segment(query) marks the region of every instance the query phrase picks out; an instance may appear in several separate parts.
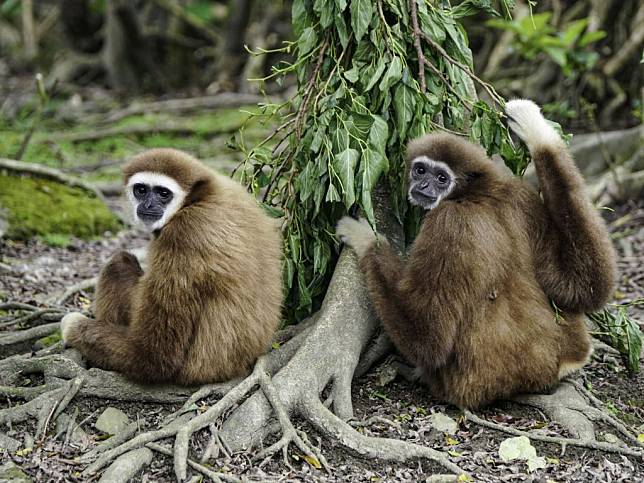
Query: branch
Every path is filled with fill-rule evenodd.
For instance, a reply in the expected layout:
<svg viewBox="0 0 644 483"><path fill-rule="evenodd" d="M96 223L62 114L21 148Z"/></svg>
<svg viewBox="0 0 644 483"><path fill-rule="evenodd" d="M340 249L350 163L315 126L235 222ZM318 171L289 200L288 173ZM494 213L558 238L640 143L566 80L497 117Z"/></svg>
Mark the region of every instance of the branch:
<svg viewBox="0 0 644 483"><path fill-rule="evenodd" d="M469 67L450 56L442 46L433 40L430 36L423 32L419 33L436 50L447 60L462 70L472 79L480 84L497 104L504 106L504 100L496 91L492 85L484 81L474 74L474 73Z"/></svg>
<svg viewBox="0 0 644 483"><path fill-rule="evenodd" d="M217 95L191 98L181 99L173 99L161 101L139 103L135 103L124 109L113 111L101 122L108 123L113 123L130 116L144 114L163 112L164 113L179 113L196 110L209 110L227 108L232 108L259 103L263 101L264 97L253 94L229 93L222 93Z"/></svg>
<svg viewBox="0 0 644 483"><path fill-rule="evenodd" d="M420 40L421 33L418 22L416 0L409 0L411 11L411 16L413 29L414 43L417 52L418 60L418 71L421 90L424 94L426 91L426 84L424 68L426 61L422 48Z"/></svg>

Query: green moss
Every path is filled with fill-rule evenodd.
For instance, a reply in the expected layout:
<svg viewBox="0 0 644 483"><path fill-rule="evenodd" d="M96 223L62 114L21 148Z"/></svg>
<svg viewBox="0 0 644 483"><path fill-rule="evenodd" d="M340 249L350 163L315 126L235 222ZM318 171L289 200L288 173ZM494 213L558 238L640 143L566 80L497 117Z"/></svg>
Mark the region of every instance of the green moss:
<svg viewBox="0 0 644 483"><path fill-rule="evenodd" d="M83 190L66 186L62 184L40 179L0 174L0 206L6 209L9 226L6 233L6 237L22 239L38 236L49 236L51 240L61 241L63 236L71 235L86 239L100 235L106 231L116 231L121 227L121 223L100 200ZM59 235L52 238L52 234Z"/></svg>
<svg viewBox="0 0 644 483"><path fill-rule="evenodd" d="M41 347L48 347L62 340L62 336L60 330L58 330L47 336L42 338L37 341L36 344Z"/></svg>
<svg viewBox="0 0 644 483"><path fill-rule="evenodd" d="M67 248L71 243L71 239L69 235L57 233L48 233L39 237L43 243L49 246L54 247Z"/></svg>

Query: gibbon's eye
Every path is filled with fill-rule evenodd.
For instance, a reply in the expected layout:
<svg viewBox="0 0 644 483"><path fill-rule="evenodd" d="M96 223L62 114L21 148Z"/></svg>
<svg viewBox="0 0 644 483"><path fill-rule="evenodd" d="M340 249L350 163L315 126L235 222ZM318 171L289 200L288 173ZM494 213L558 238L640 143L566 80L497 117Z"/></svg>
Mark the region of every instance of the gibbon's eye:
<svg viewBox="0 0 644 483"><path fill-rule="evenodd" d="M157 194L159 195L161 199L166 200L171 197L172 194L170 190L166 188L161 187L156 190Z"/></svg>
<svg viewBox="0 0 644 483"><path fill-rule="evenodd" d="M426 170L424 166L420 165L416 165L414 169L416 175L424 175L426 172Z"/></svg>
<svg viewBox="0 0 644 483"><path fill-rule="evenodd" d="M443 184L447 183L448 179L447 175L444 173L439 173L436 177L439 183Z"/></svg>
<svg viewBox="0 0 644 483"><path fill-rule="evenodd" d="M133 185L133 193L135 197L140 198L144 197L147 193L148 190L145 184L138 183Z"/></svg>

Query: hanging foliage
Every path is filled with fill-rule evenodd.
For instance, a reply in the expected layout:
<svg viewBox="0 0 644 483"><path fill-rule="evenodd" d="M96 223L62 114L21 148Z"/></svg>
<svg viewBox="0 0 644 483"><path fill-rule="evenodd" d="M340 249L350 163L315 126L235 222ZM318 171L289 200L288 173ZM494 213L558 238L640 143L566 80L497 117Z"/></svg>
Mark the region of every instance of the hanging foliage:
<svg viewBox="0 0 644 483"><path fill-rule="evenodd" d="M418 222L418 214L408 211L404 189L403 171L405 147L408 140L434 130L446 130L462 134L485 146L489 154L500 153L514 173L521 174L527 165L527 155L524 149L513 144L501 119L503 101L493 88L473 75L472 58L465 31L457 19L482 9L492 13L491 1L467 1L453 7L447 2L395 0L294 0L293 5L293 25L296 41L288 43L283 50L293 55L293 63L277 65L266 80L295 74L299 88L296 96L282 105L264 105L264 114L287 120L269 138L251 149L244 146L243 135L236 143L247 155L235 174L263 199L268 211L283 219L285 247L284 273L289 319L297 319L309 313L324 293L337 256L338 243L334 236L334 225L343 214L360 210L375 227L375 222L371 196L379 179L385 175L391 188L391 202L396 214L411 233ZM477 100L474 83L485 91L492 104Z"/></svg>

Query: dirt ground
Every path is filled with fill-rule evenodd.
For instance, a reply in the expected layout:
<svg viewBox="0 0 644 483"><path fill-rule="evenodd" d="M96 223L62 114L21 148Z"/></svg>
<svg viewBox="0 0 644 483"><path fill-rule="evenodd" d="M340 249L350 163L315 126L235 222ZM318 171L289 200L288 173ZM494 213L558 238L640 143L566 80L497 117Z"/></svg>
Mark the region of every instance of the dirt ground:
<svg viewBox="0 0 644 483"><path fill-rule="evenodd" d="M353 396L356 422L364 434L410 441L448 452L452 461L473 474L475 481L510 481L633 482L644 481L644 461L616 455L570 447L563 453L558 445L533 443L539 456L546 457L547 467L529 474L525 462L504 463L499 456L499 445L508 435L463 422L457 408L440 404L423 388L398 379L381 387L378 367L354 383ZM100 268L116 250L141 248L146 242L145 236L128 230L120 234L89 242L77 240L69 248L51 248L37 241L21 242L0 241L0 261L11 269L0 274L0 299L36 303L96 274ZM332 467L330 473L311 467L293 447L289 454L289 467L277 456L260 463L251 463L252 453L222 455L208 462L213 468L245 479L257 481L422 481L442 469L423 461L407 464L396 464L357 457L334 445L310 428L303 426L313 444L320 447ZM53 428L26 453L3 451L2 459L11 460L36 481L88 481L80 477L80 466L73 460L106 436L93 427L99 413L109 405L125 411L131 421L140 421L141 429L152 429L168 414L178 409L179 405L146 404L76 398L65 412L70 415L78 411L77 419L88 436L84 444L69 442ZM628 378L619 358L599 351L583 373L582 379L606 405L609 411L637 433L644 433L644 374ZM620 283L617 302L622 303L644 295L644 203L638 202L618 207L607 215L620 257ZM537 429L543 434L557 436L566 433L538 412L515 404L501 402L481 413L487 419L521 429ZM132 481L175 481L171 458L155 453L153 463ZM458 432L451 436L436 431L430 424L430 415L436 411L445 412L459 422ZM9 427L6 434L28 446L28 435L35 429L28 425ZM81 292L66 302L68 308L88 306L92 293ZM207 443L206 431L197 434L193 448L200 449ZM22 402L14 398L5 398L0 407L8 407ZM642 308L631 311L641 321ZM608 438L598 426L598 439ZM173 441L160 441L169 448Z"/></svg>

